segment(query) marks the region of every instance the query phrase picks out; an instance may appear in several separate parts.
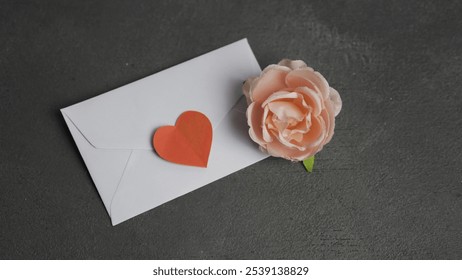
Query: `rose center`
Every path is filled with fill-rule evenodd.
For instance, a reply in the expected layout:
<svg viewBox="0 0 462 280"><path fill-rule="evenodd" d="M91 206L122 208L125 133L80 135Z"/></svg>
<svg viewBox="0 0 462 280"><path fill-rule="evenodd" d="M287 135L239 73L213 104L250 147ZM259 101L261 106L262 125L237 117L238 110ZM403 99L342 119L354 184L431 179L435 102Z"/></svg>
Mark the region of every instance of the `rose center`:
<svg viewBox="0 0 462 280"><path fill-rule="evenodd" d="M309 131L309 128L311 124L309 115L312 109L307 106L298 98L293 99L273 101L267 104L267 107L268 113L264 121L267 128L270 133L281 141L295 143L302 141L304 134Z"/></svg>

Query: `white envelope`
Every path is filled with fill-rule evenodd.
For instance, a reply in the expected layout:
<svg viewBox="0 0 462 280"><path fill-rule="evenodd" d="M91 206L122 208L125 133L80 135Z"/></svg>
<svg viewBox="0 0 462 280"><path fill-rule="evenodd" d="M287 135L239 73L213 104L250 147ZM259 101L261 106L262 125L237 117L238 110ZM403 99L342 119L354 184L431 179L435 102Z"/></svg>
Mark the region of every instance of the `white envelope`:
<svg viewBox="0 0 462 280"><path fill-rule="evenodd" d="M241 89L243 81L250 76L257 76L261 70L246 39L234 43L132 83L63 109L61 111L114 225L126 220L268 157L261 152L249 137L245 114L246 106ZM188 110L197 110L207 115L213 125L213 141L207 168L185 166L168 162L162 159L153 151L152 142L153 133L160 126L173 125L180 114Z"/></svg>

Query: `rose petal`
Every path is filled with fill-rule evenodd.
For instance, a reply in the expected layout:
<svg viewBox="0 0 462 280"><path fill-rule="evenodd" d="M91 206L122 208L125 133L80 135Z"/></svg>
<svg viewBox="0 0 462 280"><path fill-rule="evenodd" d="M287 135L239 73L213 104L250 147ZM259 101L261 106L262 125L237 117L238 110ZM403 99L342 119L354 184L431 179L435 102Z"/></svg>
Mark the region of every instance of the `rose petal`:
<svg viewBox="0 0 462 280"><path fill-rule="evenodd" d="M322 117L312 117L311 122L310 131L304 135L303 139L300 144L301 145L305 147L314 148L312 147L317 147L322 144L326 136L326 125Z"/></svg>
<svg viewBox="0 0 462 280"><path fill-rule="evenodd" d="M291 129L287 128L283 130L273 131L273 134L281 144L287 147L292 149L296 149L300 151L305 151L307 148L305 144L302 141L306 132L310 130L309 125L311 121L306 118L304 122L303 121L298 124L298 125L302 124L299 130L295 129ZM305 127L303 128L303 123L305 124ZM303 129L306 131L302 133Z"/></svg>
<svg viewBox="0 0 462 280"><path fill-rule="evenodd" d="M303 138L303 133L292 131L290 136L289 136L291 141L301 142Z"/></svg>
<svg viewBox="0 0 462 280"><path fill-rule="evenodd" d="M299 95L297 92L281 91L277 91L272 94L263 102L261 106L263 107L267 105L269 103L277 100L288 99L295 99L299 97Z"/></svg>
<svg viewBox="0 0 462 280"><path fill-rule="evenodd" d="M293 70L301 68L303 68L307 67L306 63L305 62L301 60L297 60L283 59L278 64L278 65L285 66Z"/></svg>
<svg viewBox="0 0 462 280"><path fill-rule="evenodd" d="M324 142L324 145L328 143L329 143L332 138L334 133L335 123L335 111L331 102L325 102L325 108L321 113L320 115L323 119L326 124L326 138Z"/></svg>
<svg viewBox="0 0 462 280"><path fill-rule="evenodd" d="M291 160L294 161L302 161L314 155L318 152L318 150L313 148L307 148L305 151L298 153L292 156Z"/></svg>
<svg viewBox="0 0 462 280"><path fill-rule="evenodd" d="M273 140L273 139L268 131L268 126L267 121L269 118L268 119L269 109L267 105L265 108L264 106L264 111L262 121L264 125L263 124L262 129L263 137L264 141L268 142L272 142Z"/></svg>
<svg viewBox="0 0 462 280"><path fill-rule="evenodd" d="M256 81L258 77L250 77L252 78L248 78L244 83L242 87L243 92L246 98L248 106L252 102L250 97L250 93L251 85Z"/></svg>
<svg viewBox="0 0 462 280"><path fill-rule="evenodd" d="M285 81L286 76L290 72L290 68L282 66L276 65L270 65L264 69L259 78L252 83L250 89L249 94L251 101L258 102L262 102L266 100L270 95L277 91L281 89L286 88Z"/></svg>
<svg viewBox="0 0 462 280"><path fill-rule="evenodd" d="M300 161L305 159L315 154L315 150L313 149L306 149L305 151L301 151L293 148L291 149L285 146L279 142L277 141L273 141L267 145L266 149L265 149L268 154L275 157L279 157L290 160L295 161Z"/></svg>
<svg viewBox="0 0 462 280"><path fill-rule="evenodd" d="M342 106L342 102L341 98L339 94L335 89L331 87L330 90L329 94L329 98L332 103L334 109L335 115L336 116L338 115L341 110Z"/></svg>
<svg viewBox="0 0 462 280"><path fill-rule="evenodd" d="M262 146L266 146L266 144L263 138L262 131L262 125L261 118L263 111L261 107L260 106L256 106L256 103L251 103L247 109L246 114L249 127L249 134L253 141Z"/></svg>
<svg viewBox="0 0 462 280"><path fill-rule="evenodd" d="M289 125L288 122L279 120L277 116L277 115L272 114L272 118L271 119L273 125L274 123L276 133L280 133L278 132L281 131L285 130L288 126Z"/></svg>
<svg viewBox="0 0 462 280"><path fill-rule="evenodd" d="M274 115L271 114L271 116L266 118L266 119L265 123L268 129L271 130L277 131L277 128L273 121Z"/></svg>
<svg viewBox="0 0 462 280"><path fill-rule="evenodd" d="M269 155L276 157L280 157L284 158L289 159L290 155L288 152L288 148L284 146L280 143L277 141L273 141L266 146L266 149Z"/></svg>
<svg viewBox="0 0 462 280"><path fill-rule="evenodd" d="M280 121L288 122L288 123L292 120L294 120L298 122L302 120L304 117L303 111L295 104L293 102L285 101L275 101L268 104L269 110L275 114Z"/></svg>
<svg viewBox="0 0 462 280"><path fill-rule="evenodd" d="M295 92L280 91L273 93L262 105L262 107L265 107L275 102L276 101L282 101L292 103L301 111L303 115L306 115L310 109L308 105L303 97L303 94ZM279 120L283 121L284 120L280 117L279 116ZM301 118L298 118L297 121L301 121Z"/></svg>
<svg viewBox="0 0 462 280"><path fill-rule="evenodd" d="M294 90L296 91L304 94L306 103L312 108L314 117L315 116L319 116L321 112L322 108L322 100L319 94L315 91L307 87L299 87Z"/></svg>
<svg viewBox="0 0 462 280"><path fill-rule="evenodd" d="M300 87L307 87L317 92L319 92L324 100L328 98L329 94L329 86L327 82L323 76L317 72L316 72L311 68L303 68L301 69L294 70L287 74L285 82L287 86L295 88Z"/></svg>
<svg viewBox="0 0 462 280"><path fill-rule="evenodd" d="M295 126L291 128L293 134L294 133L300 133L304 134L308 132L310 128L311 124L311 113L309 113L305 118L303 121L301 121Z"/></svg>
<svg viewBox="0 0 462 280"><path fill-rule="evenodd" d="M283 145L288 148L296 149L300 151L303 151L307 148L302 145L300 145L290 142L290 140L285 138L282 132L279 132L276 136L279 142Z"/></svg>

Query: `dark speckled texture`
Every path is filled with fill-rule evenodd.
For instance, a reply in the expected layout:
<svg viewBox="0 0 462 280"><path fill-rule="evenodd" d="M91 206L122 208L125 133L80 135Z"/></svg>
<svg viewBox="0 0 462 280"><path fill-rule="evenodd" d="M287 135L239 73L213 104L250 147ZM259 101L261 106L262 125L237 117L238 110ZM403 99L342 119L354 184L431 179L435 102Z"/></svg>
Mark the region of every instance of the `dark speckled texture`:
<svg viewBox="0 0 462 280"><path fill-rule="evenodd" d="M115 1L17 1L0 0L0 258L53 259L237 258L380 259L462 259L462 5L460 1ZM113 227L60 113L59 109L115 88L232 42L247 36L261 66L274 63L285 57L302 59L321 72L342 95L344 107L338 118L335 138L318 156L314 173L306 174L302 165L270 158L121 224Z"/></svg>

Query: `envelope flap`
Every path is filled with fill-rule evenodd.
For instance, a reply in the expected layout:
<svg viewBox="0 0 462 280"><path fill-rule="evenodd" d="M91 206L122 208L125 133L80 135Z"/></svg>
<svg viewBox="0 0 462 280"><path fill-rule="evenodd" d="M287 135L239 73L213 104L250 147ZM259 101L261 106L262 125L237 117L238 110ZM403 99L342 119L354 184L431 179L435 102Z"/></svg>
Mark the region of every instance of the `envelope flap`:
<svg viewBox="0 0 462 280"><path fill-rule="evenodd" d="M152 137L154 132L158 127L166 125L173 125L180 114L187 110L197 110L208 116L215 129L242 95L241 88L243 81L249 77L258 75L261 70L245 38L244 39L132 83L63 109L63 111L92 145L97 148L112 149L152 149Z"/></svg>

